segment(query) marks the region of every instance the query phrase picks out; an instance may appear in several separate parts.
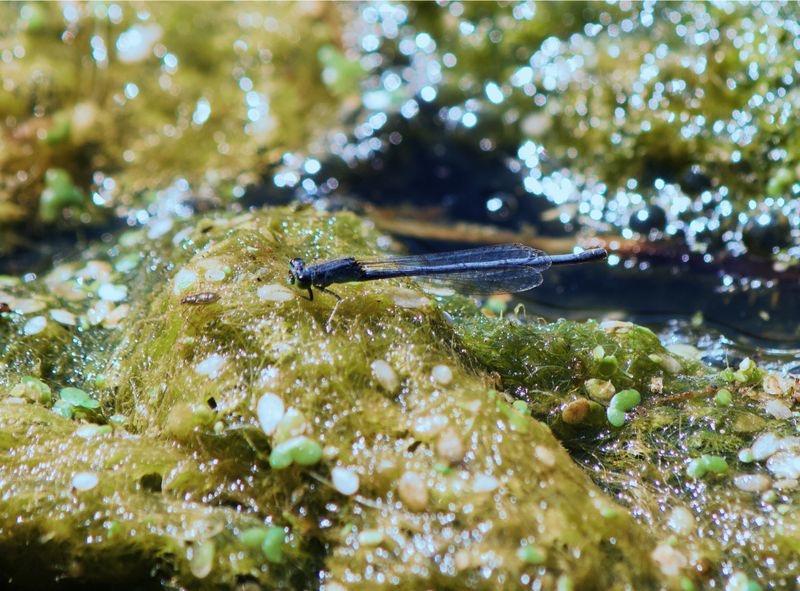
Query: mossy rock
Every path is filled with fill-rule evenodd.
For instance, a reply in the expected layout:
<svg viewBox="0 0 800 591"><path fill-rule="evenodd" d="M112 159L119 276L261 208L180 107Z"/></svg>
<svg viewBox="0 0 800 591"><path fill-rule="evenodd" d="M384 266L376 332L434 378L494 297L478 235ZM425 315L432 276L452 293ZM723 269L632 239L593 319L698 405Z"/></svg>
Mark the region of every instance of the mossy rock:
<svg viewBox="0 0 800 591"><path fill-rule="evenodd" d="M39 348L48 369L37 374L55 388L68 382L83 387L102 404L96 421L117 426L88 439L74 434L80 423L62 418L47 408L6 396L0 416L4 432L12 434L2 461L3 480L9 483L2 512L9 521L1 540L9 558L25 552L25 561L3 559L2 571L21 584L21 568L38 573L28 584L59 576L75 582L103 582L113 573L118 586L152 576L173 585L212 589L253 580L265 586L312 586L320 575L331 588L515 588L539 580L544 589L571 584L580 589L650 588L665 583L650 557L653 546L646 529L593 485L544 424L510 407L511 399L493 389L493 377L478 368L435 299L412 284L399 281L337 287L342 303L322 293L312 301L286 283L289 258L300 255L312 260L342 254L374 254L378 238L371 225L350 214L327 216L308 210L274 209L235 217L202 218L153 241L140 231L122 237L110 262L140 252L140 264L104 276L111 285L127 285L129 312L118 324L80 324L73 328L82 355L95 358L84 372L63 370L56 349ZM247 529L285 527L285 547L254 552L239 536ZM317 443L323 455L295 452L287 466L269 467L280 444ZM259 401L269 393L284 403L284 419L269 427L270 416L259 415ZM72 308L80 320L101 296L123 292L96 288ZM395 373L397 388L389 392L372 367L380 359ZM337 489L334 467L358 478L357 494ZM9 342L40 347L12 320ZM84 268L79 263L60 273L64 294ZM6 359L6 383L18 381L13 346ZM75 490L75 473L91 473L88 490ZM124 555L136 557L117 570ZM19 518L26 528L9 526Z"/></svg>
<svg viewBox="0 0 800 591"><path fill-rule="evenodd" d="M254 583L271 587L374 588L516 588L535 584L547 589L701 588L706 584L762 584L773 589L790 588L797 531L791 478L778 478L794 469L791 411L796 383L764 372L751 363L718 372L664 349L652 331L627 323L539 323L511 314L500 318L464 296L434 296L407 279L335 286L341 302L321 292L312 301L287 282L289 259L379 255L379 236L370 223L351 214L326 215L309 208L277 208L235 216L205 216L177 224L166 234L148 239L149 228L132 230L27 284L3 278L0 297L13 311L0 314L1 479L9 484L3 497L2 564L9 580L32 587L56 578L76 583L115 584L213 588ZM61 417L64 386L82 388L92 399L70 392L66 398L87 407ZM622 414L622 423L612 424L609 408ZM104 534L108 530L125 532L122 540Z"/></svg>

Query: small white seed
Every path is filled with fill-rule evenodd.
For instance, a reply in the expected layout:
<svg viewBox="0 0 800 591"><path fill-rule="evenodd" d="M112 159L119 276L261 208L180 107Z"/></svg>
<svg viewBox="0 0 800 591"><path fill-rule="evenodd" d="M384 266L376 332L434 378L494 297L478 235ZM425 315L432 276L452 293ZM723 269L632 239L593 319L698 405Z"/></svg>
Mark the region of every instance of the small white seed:
<svg viewBox="0 0 800 591"><path fill-rule="evenodd" d="M399 379L394 369L385 360L376 360L371 363L371 368L373 376L385 391L391 394L395 393L399 386Z"/></svg>
<svg viewBox="0 0 800 591"><path fill-rule="evenodd" d="M413 471L409 471L404 473L398 482L397 487L399 497L408 508L413 511L421 511L427 508L428 502L428 490L427 485L422 475Z"/></svg>
<svg viewBox="0 0 800 591"><path fill-rule="evenodd" d="M285 408L283 400L274 393L267 393L259 398L257 405L257 416L261 427L265 434L272 435L285 414Z"/></svg>
<svg viewBox="0 0 800 591"><path fill-rule="evenodd" d="M451 383L453 378L452 370L446 365L441 364L434 366L432 370L431 375L434 381L441 385L447 385Z"/></svg>
<svg viewBox="0 0 800 591"><path fill-rule="evenodd" d="M442 432L439 436L436 447L438 456L443 460L451 464L455 464L459 462L463 459L465 452L464 444L455 429L449 427Z"/></svg>
<svg viewBox="0 0 800 591"><path fill-rule="evenodd" d="M355 494L359 488L359 476L353 471L349 469L340 467L337 467L332 470L331 475L334 488L340 493L347 496Z"/></svg>

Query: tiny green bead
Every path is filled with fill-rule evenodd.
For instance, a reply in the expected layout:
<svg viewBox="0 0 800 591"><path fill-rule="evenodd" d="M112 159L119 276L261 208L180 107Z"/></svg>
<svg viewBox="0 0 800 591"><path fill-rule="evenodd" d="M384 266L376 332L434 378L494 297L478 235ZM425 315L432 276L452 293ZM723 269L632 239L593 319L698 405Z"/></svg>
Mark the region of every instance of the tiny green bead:
<svg viewBox="0 0 800 591"><path fill-rule="evenodd" d="M636 389L626 389L617 393L611 398L610 405L612 407L623 411L627 411L638 405L641 401L641 395Z"/></svg>
<svg viewBox="0 0 800 591"><path fill-rule="evenodd" d="M56 191L61 191L71 189L73 185L72 179L69 173L65 169L59 168L49 168L45 173L45 185L50 188L54 189Z"/></svg>
<svg viewBox="0 0 800 591"><path fill-rule="evenodd" d="M700 458L704 463L706 471L718 474L722 474L728 472L728 464L724 457L709 455L705 455Z"/></svg>
<svg viewBox="0 0 800 591"><path fill-rule="evenodd" d="M244 546L251 549L261 548L264 541L268 533L268 529L263 527L253 527L242 531L239 535L239 539Z"/></svg>
<svg viewBox="0 0 800 591"><path fill-rule="evenodd" d="M520 547L517 553L518 557L524 562L530 564L539 565L545 562L545 555L542 549L531 545L526 545Z"/></svg>
<svg viewBox="0 0 800 591"><path fill-rule="evenodd" d="M705 474L709 472L717 474L725 474L728 470L728 464L724 457L711 455L704 455L691 461L687 468L687 475L693 478L702 478Z"/></svg>
<svg viewBox="0 0 800 591"><path fill-rule="evenodd" d="M487 299L484 305L485 308L498 315L502 315L507 309L507 302L499 298L495 297L491 297Z"/></svg>
<svg viewBox="0 0 800 591"><path fill-rule="evenodd" d="M615 427L620 427L625 424L626 416L624 411L620 409L613 407L609 407L606 411L606 415L609 423Z"/></svg>
<svg viewBox="0 0 800 591"><path fill-rule="evenodd" d="M696 587L690 579L686 577L682 577L680 581L680 587L681 591L696 591Z"/></svg>
<svg viewBox="0 0 800 591"><path fill-rule="evenodd" d="M290 447L285 444L280 444L271 451L269 458L269 463L272 469L284 469L290 466L293 462L292 454Z"/></svg>
<svg viewBox="0 0 800 591"><path fill-rule="evenodd" d="M283 550L285 543L285 534L283 528L274 526L266 529L261 546L262 552L268 561L274 563L281 563L284 559L284 554Z"/></svg>
<svg viewBox="0 0 800 591"><path fill-rule="evenodd" d="M738 456L739 461L743 463L752 463L755 459L752 450L748 448L746 448L739 451Z"/></svg>
<svg viewBox="0 0 800 591"><path fill-rule="evenodd" d="M613 375L617 370L619 366L619 362L615 357L611 356L605 356L598 364L598 372L600 376L605 377L609 377Z"/></svg>
<svg viewBox="0 0 800 591"><path fill-rule="evenodd" d="M719 377L722 381L726 382L730 382L734 381L734 371L730 368L723 370L719 373Z"/></svg>
<svg viewBox="0 0 800 591"><path fill-rule="evenodd" d="M705 468L702 462L698 459L693 459L689 464L686 471L688 476L691 478L696 479L702 478L706 472Z"/></svg>
<svg viewBox="0 0 800 591"><path fill-rule="evenodd" d="M722 406L729 406L732 402L732 393L727 388L722 388L716 393L714 400L717 405Z"/></svg>
<svg viewBox="0 0 800 591"><path fill-rule="evenodd" d="M306 437L301 437L292 449L291 454L293 459L298 465L305 466L309 466L317 464L323 456L323 450L319 443Z"/></svg>
<svg viewBox="0 0 800 591"><path fill-rule="evenodd" d="M602 360L605 356L605 352L604 348L600 345L597 345L592 351L592 357L597 361L598 361Z"/></svg>

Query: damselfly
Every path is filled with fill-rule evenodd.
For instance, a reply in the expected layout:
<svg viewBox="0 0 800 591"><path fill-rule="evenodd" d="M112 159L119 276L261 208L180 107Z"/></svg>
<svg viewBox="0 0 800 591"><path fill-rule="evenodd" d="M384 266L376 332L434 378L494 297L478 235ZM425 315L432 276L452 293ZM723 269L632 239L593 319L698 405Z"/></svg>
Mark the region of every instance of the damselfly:
<svg viewBox="0 0 800 591"><path fill-rule="evenodd" d="M487 294L505 292L519 292L532 289L543 283L542 272L555 265L582 263L606 258L607 252L601 247L570 254L549 255L539 250L520 244L504 244L457 251L408 256L400 256L375 259L360 259L348 257L306 266L302 258L295 258L290 261L290 282L308 290L309 299L313 299L312 288L331 293L327 288L332 284L404 277L417 277L453 285L459 291L470 294Z"/></svg>

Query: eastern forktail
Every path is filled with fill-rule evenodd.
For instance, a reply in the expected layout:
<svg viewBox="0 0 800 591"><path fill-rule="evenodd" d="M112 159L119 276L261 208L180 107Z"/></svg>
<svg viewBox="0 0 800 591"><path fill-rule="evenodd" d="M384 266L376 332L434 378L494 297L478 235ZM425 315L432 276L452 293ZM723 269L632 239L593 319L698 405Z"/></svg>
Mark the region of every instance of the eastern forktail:
<svg viewBox="0 0 800 591"><path fill-rule="evenodd" d="M327 288L333 284L403 277L416 277L449 283L462 293L479 294L526 291L539 286L543 280L541 273L553 265L574 264L604 259L608 254L603 248L596 248L572 254L549 255L539 250L520 244L504 244L457 251L408 256L400 256L377 259L360 259L348 257L306 266L302 258L293 258L290 262L290 282L308 290L309 299L313 299L312 288L331 293Z"/></svg>

